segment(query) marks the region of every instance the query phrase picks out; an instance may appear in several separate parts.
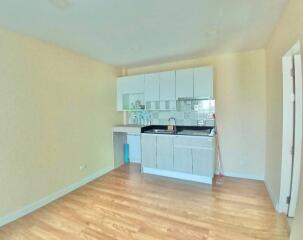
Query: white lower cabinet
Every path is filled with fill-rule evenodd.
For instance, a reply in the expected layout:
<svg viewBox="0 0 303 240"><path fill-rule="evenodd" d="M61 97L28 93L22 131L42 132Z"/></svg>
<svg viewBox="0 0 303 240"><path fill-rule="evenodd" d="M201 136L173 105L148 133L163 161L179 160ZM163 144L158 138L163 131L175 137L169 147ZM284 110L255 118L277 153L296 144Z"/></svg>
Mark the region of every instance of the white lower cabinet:
<svg viewBox="0 0 303 240"><path fill-rule="evenodd" d="M156 158L157 154L156 137L157 139L156 135L146 134L142 134L141 139L141 143L142 161L142 165L143 167L156 168Z"/></svg>
<svg viewBox="0 0 303 240"><path fill-rule="evenodd" d="M202 149L192 149L193 167L193 174L200 175L208 177L213 177L214 173L214 158L215 154L213 149L209 149L206 148Z"/></svg>
<svg viewBox="0 0 303 240"><path fill-rule="evenodd" d="M188 173L192 173L192 166L193 168L192 162L192 158L191 149L189 148L177 146L175 146L174 149L174 164L173 168L175 171Z"/></svg>
<svg viewBox="0 0 303 240"><path fill-rule="evenodd" d="M175 167L180 171L186 172L190 172L195 175L199 175L207 177L212 177L214 174L215 150L214 138L210 137L200 137L192 136L194 137L184 136L176 136L174 143L174 150L178 165Z"/></svg>
<svg viewBox="0 0 303 240"><path fill-rule="evenodd" d="M185 136L142 134L141 140L142 152L142 166L143 172L153 174L176 178L194 181L207 183L211 184L214 175L215 157L215 139L212 137Z"/></svg>
<svg viewBox="0 0 303 240"><path fill-rule="evenodd" d="M157 136L157 168L167 170L173 170L174 157L173 148L173 138L172 136L168 136L165 135L161 136Z"/></svg>

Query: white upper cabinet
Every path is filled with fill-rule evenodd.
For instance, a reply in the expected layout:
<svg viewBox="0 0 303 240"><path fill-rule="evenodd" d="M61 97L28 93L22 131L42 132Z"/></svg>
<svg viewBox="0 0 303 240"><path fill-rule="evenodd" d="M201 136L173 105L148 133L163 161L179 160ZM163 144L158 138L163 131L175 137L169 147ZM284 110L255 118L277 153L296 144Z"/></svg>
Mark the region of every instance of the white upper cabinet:
<svg viewBox="0 0 303 240"><path fill-rule="evenodd" d="M127 85L126 87L126 83L122 80L125 79L121 77L117 79L117 90L116 94L117 100L117 111L123 111L123 95L126 91Z"/></svg>
<svg viewBox="0 0 303 240"><path fill-rule="evenodd" d="M207 99L209 98L213 98L213 67L211 66L208 66L206 67L195 68L194 71L194 97L197 98L203 98Z"/></svg>
<svg viewBox="0 0 303 240"><path fill-rule="evenodd" d="M145 77L145 92L144 90L145 96L145 101L159 101L160 94L159 75L158 73L154 73L152 74L146 74Z"/></svg>
<svg viewBox="0 0 303 240"><path fill-rule="evenodd" d="M181 98L193 98L194 95L193 90L194 85L193 81L194 75L194 69L185 69L181 70L177 70L176 73L176 99Z"/></svg>
<svg viewBox="0 0 303 240"><path fill-rule="evenodd" d="M176 75L175 71L169 71L167 72L163 72L159 73L160 85L160 101L172 101L176 100Z"/></svg>
<svg viewBox="0 0 303 240"><path fill-rule="evenodd" d="M117 111L121 111L126 110L124 106L125 104L125 95L136 94L144 94L144 75L135 75L137 76L133 76L119 77L117 80L117 93L116 91L117 97Z"/></svg>
<svg viewBox="0 0 303 240"><path fill-rule="evenodd" d="M122 80L123 84L123 92L128 94L143 93L144 93L144 75L134 75L136 76L131 76L123 77L119 78Z"/></svg>
<svg viewBox="0 0 303 240"><path fill-rule="evenodd" d="M118 78L117 83L117 111L124 111L133 110L134 108L134 103L138 103L135 106L140 105L136 109L140 109L144 108L144 102L151 102L160 101L160 110L171 110L175 108L175 106L171 106L172 102L177 100L180 98L193 98L212 99L214 98L213 89L213 67L210 66L196 68L186 69L141 75L122 77ZM170 101L169 105L166 101Z"/></svg>

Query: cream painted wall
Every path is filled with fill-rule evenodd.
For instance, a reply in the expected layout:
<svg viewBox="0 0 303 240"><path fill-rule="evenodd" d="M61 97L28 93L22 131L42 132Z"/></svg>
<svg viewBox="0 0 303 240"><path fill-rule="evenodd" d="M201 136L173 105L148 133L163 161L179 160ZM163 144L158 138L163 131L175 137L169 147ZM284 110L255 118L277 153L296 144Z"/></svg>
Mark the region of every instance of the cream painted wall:
<svg viewBox="0 0 303 240"><path fill-rule="evenodd" d="M206 58L200 58L191 60L175 62L147 67L128 69L128 75L161 71L207 65L213 65L215 69L215 87L216 109L222 154L225 169L225 173L229 175L263 179L265 168L265 153L266 111L266 88L265 50L254 51L235 54L215 56Z"/></svg>
<svg viewBox="0 0 303 240"><path fill-rule="evenodd" d="M0 204L0 216L10 213L38 200L107 166L113 166L112 137L111 128L113 124L122 123L122 115L116 112L116 102L115 91L116 87L115 78L119 70L107 65L76 54L67 50L20 35L6 31L2 29L0 33L0 170L0 187L1 191ZM87 164L87 169L80 173L80 164Z"/></svg>
<svg viewBox="0 0 303 240"><path fill-rule="evenodd" d="M301 40L301 44L303 41L303 5L302 0L289 0L288 4L280 20L266 49L267 59L267 142L266 165L266 182L272 192L275 202L278 202L280 191L281 165L282 133L282 102L283 98L282 93L282 56L294 45L296 41ZM299 205L296 216L292 233L292 239L303 239L302 229L303 221L303 205L303 195L302 191L303 185L303 177L301 177L301 196L298 200Z"/></svg>

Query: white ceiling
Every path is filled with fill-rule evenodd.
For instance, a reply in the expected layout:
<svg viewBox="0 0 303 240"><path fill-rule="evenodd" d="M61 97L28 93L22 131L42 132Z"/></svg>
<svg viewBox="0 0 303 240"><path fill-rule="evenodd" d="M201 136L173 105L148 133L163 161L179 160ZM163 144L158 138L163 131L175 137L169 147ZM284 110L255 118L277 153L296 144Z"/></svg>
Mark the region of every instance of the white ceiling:
<svg viewBox="0 0 303 240"><path fill-rule="evenodd" d="M117 66L129 67L213 54L254 49L263 47L268 40L278 20L287 0L0 0L0 25L11 30L23 33L64 47Z"/></svg>

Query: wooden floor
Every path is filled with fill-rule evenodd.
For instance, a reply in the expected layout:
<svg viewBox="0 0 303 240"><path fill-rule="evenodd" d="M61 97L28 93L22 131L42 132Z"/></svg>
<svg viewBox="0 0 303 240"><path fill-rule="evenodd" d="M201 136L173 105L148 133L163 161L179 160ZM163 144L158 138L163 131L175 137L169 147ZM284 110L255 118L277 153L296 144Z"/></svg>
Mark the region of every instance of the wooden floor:
<svg viewBox="0 0 303 240"><path fill-rule="evenodd" d="M126 240L130 239L151 240L159 239L164 240L200 240L204 239L233 240L265 239L267 240L288 239L288 233L286 219L275 213L263 182L226 178L223 185L217 185L211 186L149 175L143 175L139 173L139 167L134 165L122 167L100 178L47 206L15 222L0 228L0 239L7 240L18 239L35 240L39 239L52 240L76 240L80 239L93 240L110 240L117 239Z"/></svg>

